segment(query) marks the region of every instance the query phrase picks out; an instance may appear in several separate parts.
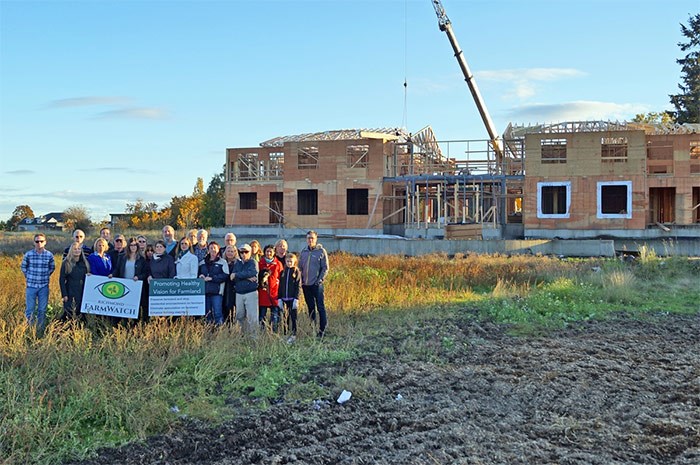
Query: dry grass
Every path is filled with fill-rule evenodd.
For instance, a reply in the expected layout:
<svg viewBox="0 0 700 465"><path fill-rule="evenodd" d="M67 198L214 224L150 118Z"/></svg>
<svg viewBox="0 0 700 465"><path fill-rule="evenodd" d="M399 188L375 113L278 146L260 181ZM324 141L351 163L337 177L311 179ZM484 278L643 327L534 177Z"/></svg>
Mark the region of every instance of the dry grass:
<svg viewBox="0 0 700 465"><path fill-rule="evenodd" d="M346 360L378 328L393 328L421 315L433 315L432 308L463 307L466 301L481 306L486 317L505 322L543 325L595 317L612 309L639 308L654 296L659 300L659 282L675 291L660 304L686 312L700 298L697 269L671 260L663 266L650 256L648 264L629 266L614 262L592 269L591 261L563 260L546 257L469 255L452 259L442 255L414 258L396 256L360 257L342 254L331 254L331 271L326 284L326 301L330 316L329 337L333 342L317 342L309 318L300 311L299 338L292 346L276 335L264 334L255 340L243 336L236 327L217 329L185 318L172 322L162 318L130 327L109 328L52 322L41 337L24 322L24 279L19 269L20 255L0 255L0 458L0 463L60 463L101 446L117 444L161 431L178 418L169 409L177 405L182 414L218 421L231 414L223 400L232 398L277 399L283 386L293 385L312 366ZM350 373L340 381L370 395L377 388L375 380L356 378ZM51 280L49 321L61 311L57 271ZM308 386L288 390L292 399L328 394L328 387ZM431 356L419 338L408 338L404 349ZM30 239L17 239L17 247L29 250ZM447 336L441 340L447 348L452 340Z"/></svg>

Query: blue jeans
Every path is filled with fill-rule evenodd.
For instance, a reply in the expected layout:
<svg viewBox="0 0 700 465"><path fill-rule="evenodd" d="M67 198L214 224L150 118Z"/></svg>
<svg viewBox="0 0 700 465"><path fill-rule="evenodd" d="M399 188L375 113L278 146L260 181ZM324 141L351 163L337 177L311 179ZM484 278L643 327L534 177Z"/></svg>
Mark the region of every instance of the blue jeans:
<svg viewBox="0 0 700 465"><path fill-rule="evenodd" d="M205 314L207 322L212 322L218 325L223 324L223 314L222 310L223 300L223 296L219 294L207 294L205 297Z"/></svg>
<svg viewBox="0 0 700 465"><path fill-rule="evenodd" d="M316 309L318 309L319 319L319 335L323 336L327 325L327 316L324 299L324 293L323 284L307 286L303 285L302 288L304 296L308 309L309 315L312 321L316 322Z"/></svg>
<svg viewBox="0 0 700 465"><path fill-rule="evenodd" d="M39 328L44 328L46 321L46 315L49 293L49 286L45 286L40 288L30 287L26 287L26 306L25 315L29 324L33 324L38 323Z"/></svg>

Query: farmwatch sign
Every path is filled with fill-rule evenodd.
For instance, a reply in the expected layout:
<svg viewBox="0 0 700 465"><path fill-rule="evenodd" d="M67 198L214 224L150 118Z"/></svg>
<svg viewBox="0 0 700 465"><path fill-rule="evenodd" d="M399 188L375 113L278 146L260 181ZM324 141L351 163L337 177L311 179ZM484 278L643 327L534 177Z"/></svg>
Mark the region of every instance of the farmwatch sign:
<svg viewBox="0 0 700 465"><path fill-rule="evenodd" d="M142 282L132 280L92 275L87 275L85 281L81 309L81 313L136 319L139 314L139 310Z"/></svg>

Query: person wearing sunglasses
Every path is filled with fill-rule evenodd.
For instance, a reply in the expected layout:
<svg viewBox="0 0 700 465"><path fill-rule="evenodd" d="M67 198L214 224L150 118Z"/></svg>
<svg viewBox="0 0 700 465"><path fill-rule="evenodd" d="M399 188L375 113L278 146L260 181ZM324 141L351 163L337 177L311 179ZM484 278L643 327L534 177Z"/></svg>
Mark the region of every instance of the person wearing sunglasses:
<svg viewBox="0 0 700 465"><path fill-rule="evenodd" d="M113 245L109 248L107 253L109 254L112 261L113 265L117 264L121 255L123 255L127 250L127 242L125 237L121 234L116 234Z"/></svg>
<svg viewBox="0 0 700 465"><path fill-rule="evenodd" d="M258 263L252 256L252 247L246 243L241 246L238 250L239 258L235 263L229 277L230 280L234 282L234 286L236 295L236 319L243 330L254 336L257 335L259 325L258 322Z"/></svg>
<svg viewBox="0 0 700 465"><path fill-rule="evenodd" d="M55 270L55 262L53 254L45 248L46 242L46 237L43 233L39 233L34 236L34 248L24 254L21 264L21 270L26 279L26 306L25 315L28 323L32 325L37 324L40 331L45 327L49 293L49 280L51 275Z"/></svg>

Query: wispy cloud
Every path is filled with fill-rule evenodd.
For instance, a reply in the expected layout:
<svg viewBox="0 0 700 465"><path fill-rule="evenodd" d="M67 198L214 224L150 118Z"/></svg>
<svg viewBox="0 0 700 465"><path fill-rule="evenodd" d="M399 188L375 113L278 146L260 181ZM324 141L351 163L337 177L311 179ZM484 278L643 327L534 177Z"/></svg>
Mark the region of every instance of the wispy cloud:
<svg viewBox="0 0 700 465"><path fill-rule="evenodd" d="M0 192L9 194L11 193L24 191L26 189L17 187L0 186Z"/></svg>
<svg viewBox="0 0 700 465"><path fill-rule="evenodd" d="M92 168L81 168L77 170L81 172L92 173L103 173L108 172L112 174L122 173L127 174L136 174L151 175L156 174L155 170L125 167L109 166L104 167Z"/></svg>
<svg viewBox="0 0 700 465"><path fill-rule="evenodd" d="M627 120L639 113L644 113L648 111L648 107L642 104L636 104L632 103L624 104L609 102L585 101L575 101L555 104L536 104L519 106L506 113L510 120L534 122L550 122L592 120Z"/></svg>
<svg viewBox="0 0 700 465"><path fill-rule="evenodd" d="M53 108L65 108L76 107L114 105L127 105L132 101L126 97L110 96L86 96L84 97L77 97L54 100L48 103L46 107Z"/></svg>
<svg viewBox="0 0 700 465"><path fill-rule="evenodd" d="M100 119L148 119L157 120L164 119L168 117L167 111L161 108L149 107L132 107L130 108L125 108L106 111L95 115L95 118Z"/></svg>
<svg viewBox="0 0 700 465"><path fill-rule="evenodd" d="M577 69L569 68L526 68L522 69L487 70L475 73L477 81L482 82L499 82L508 84L511 88L503 93L504 98L513 98L526 99L534 96L537 92L539 83L548 82L585 76L587 74Z"/></svg>
<svg viewBox="0 0 700 465"><path fill-rule="evenodd" d="M19 176L28 175L32 175L36 173L36 172L32 170L22 169L20 170L15 170L5 171L5 174L12 175L21 175Z"/></svg>
<svg viewBox="0 0 700 465"><path fill-rule="evenodd" d="M137 119L160 120L164 119L168 117L168 113L164 108L139 106L133 106L133 100L127 97L113 96L84 96L53 100L46 105L46 108L53 109L63 109L81 107L106 107L110 108L93 115L92 119Z"/></svg>

